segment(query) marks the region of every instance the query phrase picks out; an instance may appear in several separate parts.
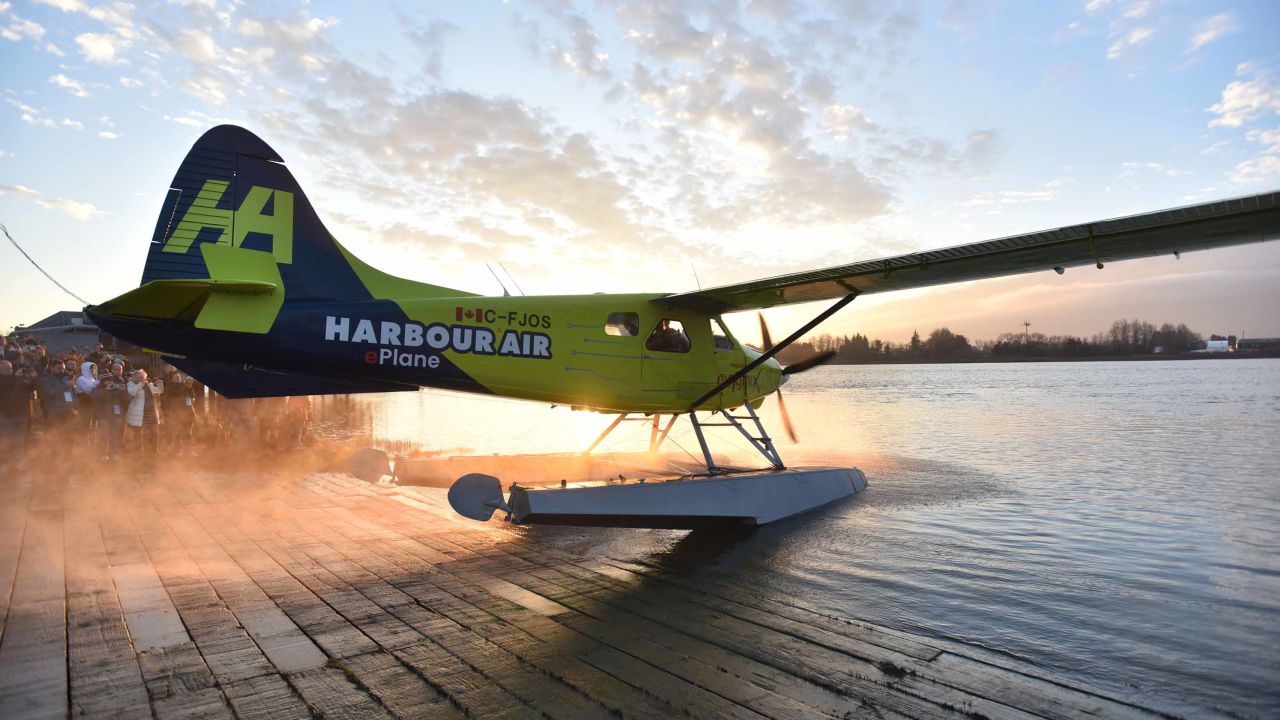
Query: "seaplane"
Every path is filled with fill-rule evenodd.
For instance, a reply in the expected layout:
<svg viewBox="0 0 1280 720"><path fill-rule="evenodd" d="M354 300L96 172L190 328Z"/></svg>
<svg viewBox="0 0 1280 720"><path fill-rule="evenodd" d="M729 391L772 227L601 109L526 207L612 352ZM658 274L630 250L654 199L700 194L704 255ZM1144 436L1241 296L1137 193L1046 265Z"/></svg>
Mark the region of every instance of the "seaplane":
<svg viewBox="0 0 1280 720"><path fill-rule="evenodd" d="M771 396L776 396L784 429L794 438L780 389L788 378L830 360L829 352L783 366L776 355L862 295L1035 272L1055 272L1134 259L1273 240L1280 236L1280 191L1241 197L685 292L535 296L485 296L390 275L361 261L331 235L279 155L264 140L238 126L221 125L204 132L185 157L164 197L138 287L85 311L105 331L161 354L166 361L228 398L414 391L426 387L535 401L616 415L587 454L626 419L651 423L650 451L658 451L682 416L690 421L704 457L700 471L661 481L601 482L545 487L511 485L505 498L498 477L469 472L450 487L449 501L462 516L485 521L501 509L512 522L682 528L728 523L758 525L799 514L866 489L866 476L856 468L788 468L756 411ZM821 301L831 303L776 343L761 318L762 346L754 349L736 339L723 320L724 314ZM760 469L729 468L715 459L703 428L713 424L736 429L765 461Z"/></svg>

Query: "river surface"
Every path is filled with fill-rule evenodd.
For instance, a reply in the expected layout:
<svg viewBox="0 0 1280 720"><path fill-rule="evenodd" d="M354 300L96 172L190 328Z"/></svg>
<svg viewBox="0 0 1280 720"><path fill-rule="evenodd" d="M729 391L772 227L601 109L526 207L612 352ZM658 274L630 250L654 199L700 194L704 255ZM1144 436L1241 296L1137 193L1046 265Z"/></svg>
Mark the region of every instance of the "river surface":
<svg viewBox="0 0 1280 720"><path fill-rule="evenodd" d="M1280 716L1280 359L1152 362L859 366L823 367L795 377L783 388L802 443L779 445L788 464L839 462L862 467L870 480L869 491L805 516L747 532L734 533L532 527L524 531L563 550L650 563L695 577L711 573L829 613L966 643L1032 663L1050 673L1180 715ZM542 405L429 391L321 400L321 432L452 453L527 453L583 450L610 418ZM648 428L638 423L615 434L599 453L641 450L648 441ZM681 422L669 449L697 451L691 430ZM722 434L713 444L747 461L742 441ZM779 437L776 400L768 400L761 414Z"/></svg>

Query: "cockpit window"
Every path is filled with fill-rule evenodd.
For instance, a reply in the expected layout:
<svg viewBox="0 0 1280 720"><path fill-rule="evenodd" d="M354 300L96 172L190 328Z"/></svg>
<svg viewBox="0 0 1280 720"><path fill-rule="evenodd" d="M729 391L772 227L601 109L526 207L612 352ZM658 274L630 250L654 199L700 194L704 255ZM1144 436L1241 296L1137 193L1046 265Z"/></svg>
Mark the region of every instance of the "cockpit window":
<svg viewBox="0 0 1280 720"><path fill-rule="evenodd" d="M637 313L629 312L616 312L610 314L607 319L605 325L605 334L613 336L634 336L638 335L639 329L639 317Z"/></svg>
<svg viewBox="0 0 1280 720"><path fill-rule="evenodd" d="M653 351L681 353L688 353L691 347L691 343L681 323L677 320L665 319L660 320L646 341L646 348Z"/></svg>
<svg viewBox="0 0 1280 720"><path fill-rule="evenodd" d="M734 343L725 327L719 318L714 318L715 326L713 329L713 341L714 349L719 352L731 352L734 348Z"/></svg>

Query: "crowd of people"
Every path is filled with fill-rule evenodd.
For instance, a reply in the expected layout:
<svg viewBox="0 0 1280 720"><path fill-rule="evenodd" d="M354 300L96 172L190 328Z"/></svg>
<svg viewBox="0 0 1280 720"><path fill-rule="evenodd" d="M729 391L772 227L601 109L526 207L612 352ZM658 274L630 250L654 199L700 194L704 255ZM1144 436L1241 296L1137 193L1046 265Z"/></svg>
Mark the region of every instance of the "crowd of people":
<svg viewBox="0 0 1280 720"><path fill-rule="evenodd" d="M134 367L128 358L98 345L87 354L73 349L56 356L32 336L0 336L0 467L21 464L27 449L43 438L70 441L82 452L109 462L132 456L197 454L231 440L253 438L279 448L303 444L310 413L309 399L301 397L227 401L185 374L166 364L154 380L144 368Z"/></svg>

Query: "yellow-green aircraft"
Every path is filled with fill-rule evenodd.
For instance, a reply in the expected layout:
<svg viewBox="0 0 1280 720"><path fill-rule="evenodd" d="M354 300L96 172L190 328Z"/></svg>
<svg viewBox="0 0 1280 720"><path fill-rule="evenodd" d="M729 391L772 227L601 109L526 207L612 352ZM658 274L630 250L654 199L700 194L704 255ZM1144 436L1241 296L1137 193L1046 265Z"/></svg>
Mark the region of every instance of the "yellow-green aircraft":
<svg viewBox="0 0 1280 720"><path fill-rule="evenodd" d="M783 463L754 411L790 375L828 359L823 355L783 368L773 356L859 295L1071 267L1268 240L1280 237L1280 193L1274 192L682 293L487 297L388 275L360 261L332 237L278 154L252 132L225 124L209 130L194 145L174 176L154 231L140 287L87 310L100 327L121 338L162 353L169 362L230 398L396 391L432 387L562 404L618 415L641 414L651 417L658 445L680 415L691 417L710 469L716 471L695 411L719 413L779 469ZM739 343L720 318L724 313L821 300L836 301L784 340L756 350ZM657 418L670 416L661 432Z"/></svg>

